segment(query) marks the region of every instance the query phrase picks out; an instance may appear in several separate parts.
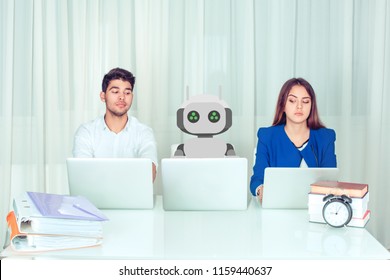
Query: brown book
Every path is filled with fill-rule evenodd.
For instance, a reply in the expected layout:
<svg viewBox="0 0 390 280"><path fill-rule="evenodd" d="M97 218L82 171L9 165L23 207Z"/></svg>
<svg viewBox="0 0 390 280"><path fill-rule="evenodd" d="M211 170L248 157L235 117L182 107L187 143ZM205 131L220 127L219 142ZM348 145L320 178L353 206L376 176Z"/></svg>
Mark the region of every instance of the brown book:
<svg viewBox="0 0 390 280"><path fill-rule="evenodd" d="M318 194L329 194L340 195L344 194L351 197L362 198L368 191L368 184L356 183L345 182L333 181L319 181L311 184L311 192Z"/></svg>

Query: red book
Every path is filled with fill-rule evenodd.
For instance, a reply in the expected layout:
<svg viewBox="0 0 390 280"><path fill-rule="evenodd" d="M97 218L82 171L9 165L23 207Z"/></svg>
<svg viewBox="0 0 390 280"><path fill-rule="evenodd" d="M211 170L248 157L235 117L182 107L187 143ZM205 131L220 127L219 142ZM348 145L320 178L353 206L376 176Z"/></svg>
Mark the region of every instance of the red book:
<svg viewBox="0 0 390 280"><path fill-rule="evenodd" d="M319 181L311 184L311 192L318 194L327 194L342 195L344 194L350 197L362 198L368 191L368 184L356 183L345 182L333 181Z"/></svg>

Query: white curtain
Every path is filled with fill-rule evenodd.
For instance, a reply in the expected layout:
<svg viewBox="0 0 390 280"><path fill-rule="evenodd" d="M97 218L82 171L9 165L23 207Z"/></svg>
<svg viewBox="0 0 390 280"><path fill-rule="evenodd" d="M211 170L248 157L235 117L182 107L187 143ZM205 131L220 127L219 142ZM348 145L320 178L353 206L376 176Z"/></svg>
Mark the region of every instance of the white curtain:
<svg viewBox="0 0 390 280"><path fill-rule="evenodd" d="M176 126L176 111L184 100L187 87L190 95L203 94L221 95L233 110L233 127L219 137L234 145L238 154L252 161L258 126L270 126L273 117L276 100L281 85L289 78L301 76L310 81L317 93L321 118L327 126L335 129L337 134L336 151L342 180L369 183L372 216L367 228L385 247L390 248L390 189L388 185L390 169L389 159L390 83L390 0L295 0L114 0L0 0L0 181L1 195L0 218L0 243L4 243L6 227L5 216L12 206L12 198L25 190L64 193L68 191L65 159L71 155L74 132L79 125L102 114L105 109L99 98L102 76L112 68L120 66L131 71L136 75L135 100L130 113L153 128L158 144L159 158L169 157L171 144L183 142L187 137ZM161 193L161 173L155 184L155 193Z"/></svg>

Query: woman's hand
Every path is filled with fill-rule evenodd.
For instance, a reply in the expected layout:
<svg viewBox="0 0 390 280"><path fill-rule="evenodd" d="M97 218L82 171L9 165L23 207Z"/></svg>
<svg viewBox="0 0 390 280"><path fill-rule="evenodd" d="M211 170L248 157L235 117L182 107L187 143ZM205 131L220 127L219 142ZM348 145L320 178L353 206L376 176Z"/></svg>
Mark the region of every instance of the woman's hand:
<svg viewBox="0 0 390 280"><path fill-rule="evenodd" d="M263 185L261 185L257 188L256 192L257 198L258 198L260 203L262 203L263 195Z"/></svg>

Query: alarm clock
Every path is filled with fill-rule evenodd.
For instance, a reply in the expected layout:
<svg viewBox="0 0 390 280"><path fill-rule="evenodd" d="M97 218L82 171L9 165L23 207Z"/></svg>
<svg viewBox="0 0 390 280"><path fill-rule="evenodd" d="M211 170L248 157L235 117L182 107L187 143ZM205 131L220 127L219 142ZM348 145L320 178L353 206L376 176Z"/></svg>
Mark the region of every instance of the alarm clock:
<svg viewBox="0 0 390 280"><path fill-rule="evenodd" d="M342 227L346 225L351 221L353 213L352 208L350 204L352 203L352 199L346 195L336 196L332 194L329 194L322 199L326 202L323 207L322 214L324 219L326 223L333 227L337 228Z"/></svg>

